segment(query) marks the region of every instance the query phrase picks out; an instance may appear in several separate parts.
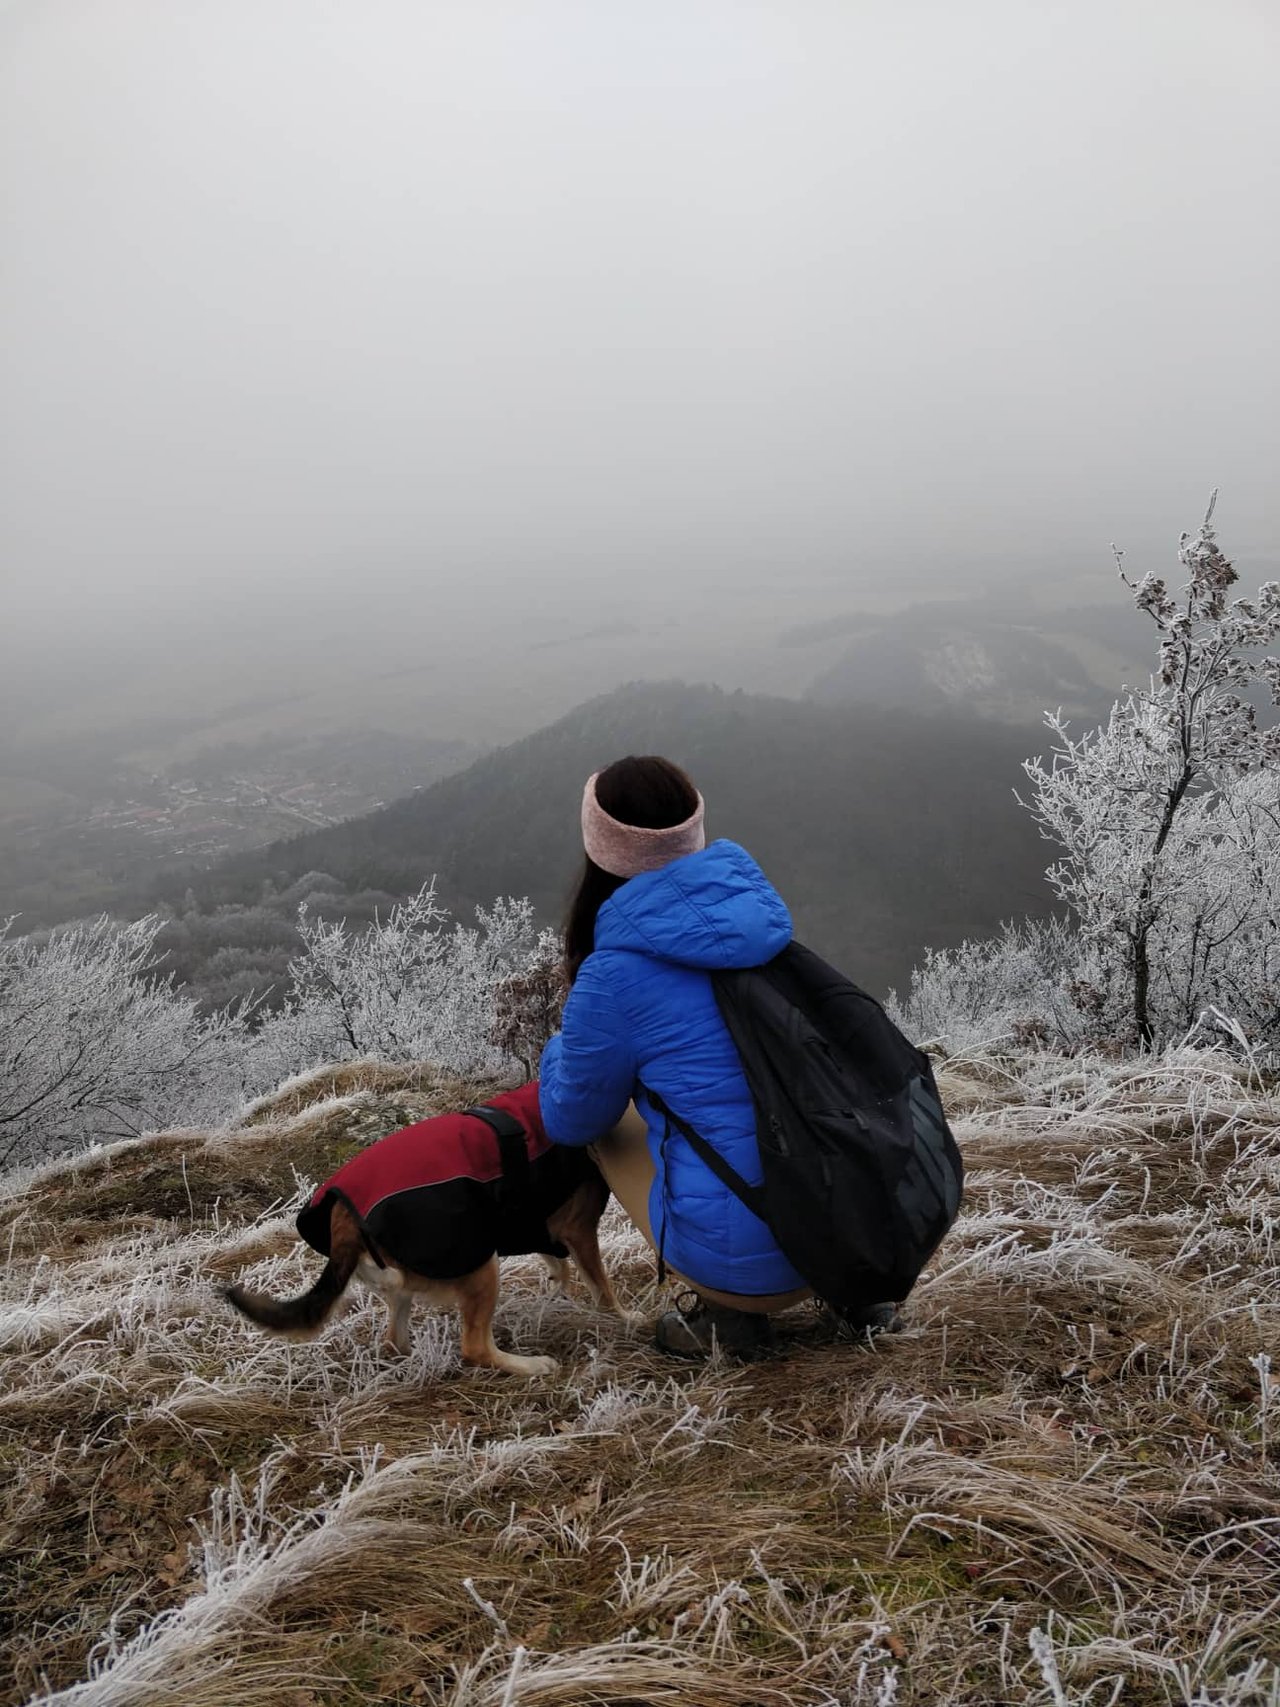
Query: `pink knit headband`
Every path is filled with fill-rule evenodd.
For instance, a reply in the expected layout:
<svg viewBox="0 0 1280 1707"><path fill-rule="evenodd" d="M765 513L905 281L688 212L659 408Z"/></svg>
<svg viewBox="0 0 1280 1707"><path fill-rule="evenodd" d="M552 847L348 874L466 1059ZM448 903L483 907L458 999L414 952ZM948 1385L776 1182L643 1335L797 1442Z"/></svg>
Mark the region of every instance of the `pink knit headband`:
<svg viewBox="0 0 1280 1707"><path fill-rule="evenodd" d="M593 862L611 875L625 878L660 869L675 859L705 848L704 801L699 793L695 812L682 823L668 828L654 829L627 825L610 816L599 803L596 793L597 771L585 784L582 806L582 829L585 852Z"/></svg>

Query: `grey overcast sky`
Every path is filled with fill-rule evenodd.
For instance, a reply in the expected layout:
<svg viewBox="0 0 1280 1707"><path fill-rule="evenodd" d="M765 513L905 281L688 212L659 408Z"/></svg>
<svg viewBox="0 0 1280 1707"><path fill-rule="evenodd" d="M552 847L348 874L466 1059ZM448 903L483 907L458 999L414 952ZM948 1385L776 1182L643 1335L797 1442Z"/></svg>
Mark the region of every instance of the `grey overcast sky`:
<svg viewBox="0 0 1280 1707"><path fill-rule="evenodd" d="M111 0L14 0L0 8L0 391L3 656L31 723L31 692L167 667L189 655L252 686L281 647L332 651L376 630L398 667L491 626L505 648L531 632L585 630L632 598L676 616L766 586L785 625L802 585L836 584L846 605L885 586L963 590L989 564L1071 574L1096 598L1112 537L1156 563L1218 482L1223 542L1246 560L1280 556L1277 305L1280 301L1280 8L1271 0Z"/></svg>

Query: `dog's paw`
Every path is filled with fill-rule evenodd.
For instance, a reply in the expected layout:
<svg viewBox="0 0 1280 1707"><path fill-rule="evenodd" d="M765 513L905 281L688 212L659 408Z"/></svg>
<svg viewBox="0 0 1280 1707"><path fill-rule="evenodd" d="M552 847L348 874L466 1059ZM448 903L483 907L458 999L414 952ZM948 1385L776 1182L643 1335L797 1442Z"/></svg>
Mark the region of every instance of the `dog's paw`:
<svg viewBox="0 0 1280 1707"><path fill-rule="evenodd" d="M479 1359L464 1359L464 1367L497 1370L509 1375L528 1377L550 1376L560 1368L557 1360L548 1356L524 1356L496 1350L491 1354Z"/></svg>
<svg viewBox="0 0 1280 1707"><path fill-rule="evenodd" d="M636 1310L619 1310L617 1314L618 1319L623 1327L630 1332L638 1331L646 1325L648 1318L644 1312Z"/></svg>

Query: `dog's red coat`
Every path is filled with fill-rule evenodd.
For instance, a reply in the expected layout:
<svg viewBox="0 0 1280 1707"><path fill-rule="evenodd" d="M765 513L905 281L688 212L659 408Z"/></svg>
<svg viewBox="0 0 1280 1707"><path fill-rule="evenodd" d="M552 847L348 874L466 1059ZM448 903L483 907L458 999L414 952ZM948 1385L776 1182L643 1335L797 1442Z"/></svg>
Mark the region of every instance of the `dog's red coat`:
<svg viewBox="0 0 1280 1707"><path fill-rule="evenodd" d="M314 1193L309 1207L319 1207L331 1191L338 1190L361 1217L367 1217L381 1201L394 1194L464 1178L487 1183L501 1178L502 1168L498 1139L491 1127L477 1116L459 1112L435 1116L390 1133L349 1160ZM539 1109L537 1082L486 1099L487 1105L510 1112L523 1125L530 1161L543 1154L551 1147L543 1126Z"/></svg>
<svg viewBox="0 0 1280 1707"><path fill-rule="evenodd" d="M477 1115L460 1112L439 1115L390 1133L347 1162L316 1190L296 1220L299 1232L312 1247L328 1255L331 1201L336 1197L348 1203L368 1239L394 1261L425 1277L454 1276L472 1270L493 1253L495 1233L499 1249L507 1253L547 1248L545 1196L549 1190L553 1207L570 1193L571 1185L557 1193L556 1182L573 1163L572 1153L562 1153L560 1166L544 1160L536 1173L543 1191L522 1191L515 1199L491 1198L503 1179L501 1148L493 1129ZM555 1148L546 1136L539 1109L538 1086L536 1082L488 1099L487 1105L510 1113L522 1128L530 1165ZM477 1215L477 1192L485 1194L488 1210Z"/></svg>

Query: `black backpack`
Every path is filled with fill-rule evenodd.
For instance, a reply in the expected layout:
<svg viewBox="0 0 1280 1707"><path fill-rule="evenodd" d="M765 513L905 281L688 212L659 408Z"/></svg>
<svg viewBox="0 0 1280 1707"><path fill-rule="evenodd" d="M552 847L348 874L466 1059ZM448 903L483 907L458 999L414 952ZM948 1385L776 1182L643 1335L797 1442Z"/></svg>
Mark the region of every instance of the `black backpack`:
<svg viewBox="0 0 1280 1707"><path fill-rule="evenodd" d="M962 1193L963 1165L943 1112L929 1059L902 1035L878 1002L799 943L794 942L763 967L712 974L719 1007L737 1048L754 1099L763 1183L754 1188L656 1093L644 1091L654 1109L685 1137L705 1164L770 1228L784 1254L823 1300L840 1314L906 1297L957 1215Z"/></svg>

